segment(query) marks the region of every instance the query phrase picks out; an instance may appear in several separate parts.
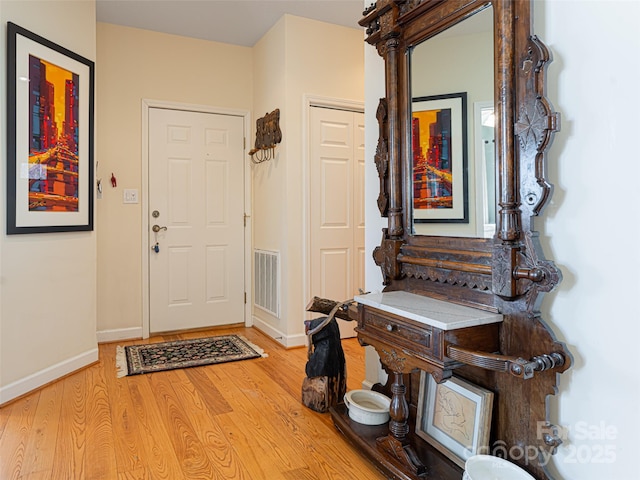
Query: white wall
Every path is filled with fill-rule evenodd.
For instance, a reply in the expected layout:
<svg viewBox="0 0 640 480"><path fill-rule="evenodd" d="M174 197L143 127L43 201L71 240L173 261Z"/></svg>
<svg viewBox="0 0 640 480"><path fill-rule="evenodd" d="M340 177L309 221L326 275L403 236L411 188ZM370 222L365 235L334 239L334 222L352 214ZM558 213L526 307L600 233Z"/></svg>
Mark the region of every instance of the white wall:
<svg viewBox="0 0 640 480"><path fill-rule="evenodd" d="M285 15L256 46L255 77L255 113L257 117L280 107L283 142L277 148L276 160L253 167L254 183L254 248L281 251L281 313L278 319L259 309L254 309L254 324L287 346L305 345L306 339L304 332L305 306L309 301L305 287L305 255L306 228L304 208L307 194L304 162L306 157L304 138L306 134L303 103L304 96L308 95L362 102L364 97L363 34L359 28L348 28L289 15Z"/></svg>
<svg viewBox="0 0 640 480"><path fill-rule="evenodd" d="M97 86L98 120L97 177L103 179L103 197L97 200L97 220L100 231L98 243L98 330L101 341L111 341L143 335L143 299L142 242L143 204L123 204L123 188L136 189L143 194L142 121L142 100L147 99L184 104L252 111L252 49L248 48L102 23L97 23ZM112 172L118 180L118 188L112 188L109 180Z"/></svg>
<svg viewBox="0 0 640 480"><path fill-rule="evenodd" d="M251 166L253 200L252 205L253 248L280 253L281 277L287 267L289 258L286 240L284 215L286 211L286 162L289 145L289 137L285 127L286 105L287 64L284 46L286 39L286 24L284 16L254 45L254 60L253 65L254 83L253 87L254 97L253 109L256 120L277 108L280 109L280 126L282 133L282 142L275 148L273 160ZM277 317L254 306L252 323L262 331L286 345L288 327L284 316ZM281 287L281 310L288 296L285 288ZM255 120L250 138L250 146L255 145ZM280 284L284 284L282 278Z"/></svg>
<svg viewBox="0 0 640 480"><path fill-rule="evenodd" d="M2 108L0 126L1 144L0 223L3 227L0 248L0 404L97 360L96 325L96 232L15 235L7 236L4 227L6 223L6 109ZM2 1L0 5L0 21L2 32L0 48L5 66L6 38L6 22L10 21L65 47L91 60L95 60L95 4L94 0L74 1ZM1 76L0 98L6 99L6 75Z"/></svg>
<svg viewBox="0 0 640 480"><path fill-rule="evenodd" d="M561 341L566 342L573 356L573 368L560 376L560 395L550 399L551 421L569 429L569 434L549 468L556 479L599 480L603 479L630 480L637 478L637 437L640 430L640 377L636 367L638 327L637 299L640 295L640 254L637 246L640 230L636 205L640 165L637 145L640 73L640 36L638 29L640 1L537 0L535 4L535 32L552 50L554 59L548 70L549 98L562 116L562 130L557 134L549 155L549 179L556 187L551 203L536 225L541 235L546 256L554 260L563 272L564 279L557 290L545 298L542 305L543 317ZM371 47L366 47L367 158L373 158L377 132L372 116L380 96L384 96L383 65ZM379 244L381 223L376 209L377 179L373 162L367 162L367 252ZM378 290L382 287L378 268L371 260L367 265L367 290ZM368 355L368 379L377 372L376 360Z"/></svg>
<svg viewBox="0 0 640 480"><path fill-rule="evenodd" d="M639 215L636 209L640 165L637 145L640 73L640 3L636 1L571 1L549 0L535 5L537 32L553 52L554 60L548 71L549 98L562 116L562 130L557 134L549 155L550 177L555 186L554 196L545 216L537 225L546 240L545 251L562 270L564 279L558 290L543 302L543 313L561 340L566 342L574 357L573 368L561 376L559 402L552 402L559 415L558 422L572 430L566 443L554 461L560 478L588 480L607 478L622 480L637 478L638 436L640 429L640 378L636 366L638 325L637 303L640 293ZM585 439L583 427L593 428L593 439ZM601 425L617 433L601 435Z"/></svg>

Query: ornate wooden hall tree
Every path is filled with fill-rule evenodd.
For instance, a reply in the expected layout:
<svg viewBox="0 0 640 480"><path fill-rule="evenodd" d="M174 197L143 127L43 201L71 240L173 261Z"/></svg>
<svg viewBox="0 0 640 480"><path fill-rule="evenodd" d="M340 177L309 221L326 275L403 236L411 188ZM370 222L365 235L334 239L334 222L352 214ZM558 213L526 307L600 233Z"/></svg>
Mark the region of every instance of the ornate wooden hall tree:
<svg viewBox="0 0 640 480"><path fill-rule="evenodd" d="M392 397L390 426L370 427L351 422L342 404L331 410L336 427L392 479L460 479L463 470L414 433L419 391L419 370L426 371L440 382L455 374L495 393L490 442L506 451L537 451L537 455L511 459L538 479L547 479L546 461L561 442L554 425L548 423L547 396L555 393L558 374L570 367L570 355L540 317L538 310L542 294L553 289L561 280L560 271L543 254L533 222L551 196L552 189L546 178L545 154L560 121L545 97L545 66L549 60L548 49L532 33L531 0L379 0L366 11L360 23L367 31L367 42L375 46L385 62L386 92L378 107L379 137L375 158L380 180L379 210L389 221L373 257L384 273L385 293L402 291L426 300L444 301L455 306L473 307L480 315L500 317L479 325L450 329L414 321L396 308L392 314L366 295L358 297L358 336L362 344L374 346L389 377L386 387L379 387ZM495 137L496 229L492 238L421 235L415 234L412 163L412 109L411 61L413 48L490 7L493 18L493 84L495 116Z"/></svg>

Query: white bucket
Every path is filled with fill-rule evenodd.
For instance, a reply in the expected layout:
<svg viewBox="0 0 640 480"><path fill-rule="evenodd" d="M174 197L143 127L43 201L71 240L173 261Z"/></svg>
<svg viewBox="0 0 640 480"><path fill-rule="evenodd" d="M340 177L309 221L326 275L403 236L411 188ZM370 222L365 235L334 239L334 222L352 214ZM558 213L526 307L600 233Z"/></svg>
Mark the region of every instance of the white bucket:
<svg viewBox="0 0 640 480"><path fill-rule="evenodd" d="M533 477L520 467L508 461L501 458L489 455L476 455L467 459L465 463L465 470L463 480L535 480Z"/></svg>
<svg viewBox="0 0 640 480"><path fill-rule="evenodd" d="M386 396L380 393L369 390L351 390L345 394L344 401L348 409L350 418L356 422L367 425L380 425L389 422L389 413L390 399Z"/></svg>

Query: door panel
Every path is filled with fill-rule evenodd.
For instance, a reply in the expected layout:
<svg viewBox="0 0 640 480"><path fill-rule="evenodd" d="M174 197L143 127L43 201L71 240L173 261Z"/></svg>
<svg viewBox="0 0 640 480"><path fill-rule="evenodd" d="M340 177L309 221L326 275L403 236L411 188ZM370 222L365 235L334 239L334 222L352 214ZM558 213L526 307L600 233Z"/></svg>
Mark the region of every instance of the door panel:
<svg viewBox="0 0 640 480"><path fill-rule="evenodd" d="M310 275L311 295L339 301L349 299L358 293L358 288L364 288L364 114L348 111L312 107L310 113L310 243ZM339 321L342 338L354 336L354 324Z"/></svg>
<svg viewBox="0 0 640 480"><path fill-rule="evenodd" d="M320 157L321 167L322 171L320 176L321 184L321 223L323 229L329 229L336 228L347 229L351 227L351 216L352 208L351 204L352 188L351 159L347 158L338 159L332 158Z"/></svg>
<svg viewBox="0 0 640 480"><path fill-rule="evenodd" d="M243 117L155 108L149 109L149 225L162 227L158 233L150 232L149 284L150 312L150 332L157 332L205 327L244 322L244 197L243 178L244 149L243 144L244 124ZM157 218L150 215L154 210L160 214ZM151 248L158 242L158 253Z"/></svg>
<svg viewBox="0 0 640 480"><path fill-rule="evenodd" d="M321 249L321 282L324 287L322 291L323 297L336 300L344 300L344 292L348 291L352 282L352 275L351 268L350 253L348 249Z"/></svg>
<svg viewBox="0 0 640 480"><path fill-rule="evenodd" d="M226 247L214 246L208 246L206 254L207 269L206 290L206 298L208 302L220 301L224 301L228 299L227 285L229 273L227 267L227 260L228 253Z"/></svg>
<svg viewBox="0 0 640 480"><path fill-rule="evenodd" d="M180 304L190 303L189 286L190 257L191 249L183 247L168 247L168 283L169 290L168 303L171 307Z"/></svg>

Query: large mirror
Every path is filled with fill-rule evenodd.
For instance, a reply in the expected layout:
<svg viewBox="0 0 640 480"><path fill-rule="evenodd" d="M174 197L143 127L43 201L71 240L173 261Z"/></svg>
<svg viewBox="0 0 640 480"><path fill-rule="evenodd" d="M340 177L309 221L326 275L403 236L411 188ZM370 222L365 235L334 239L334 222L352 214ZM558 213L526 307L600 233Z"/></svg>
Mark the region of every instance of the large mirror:
<svg viewBox="0 0 640 480"><path fill-rule="evenodd" d="M547 282L555 276L529 264L518 267L526 258L517 256L521 243L531 229L531 217L537 215L552 191L545 178L543 155L555 131L558 118L543 96L544 64L549 60L546 48L530 32L530 3L526 0L380 0L367 11L361 24L368 26L367 41L376 46L385 60L387 95L380 103L377 114L381 132L375 159L380 178L379 210L389 221L380 247L374 255L383 272L385 284L395 283L395 288L431 288L459 302L498 308L492 294L508 298L516 297L539 282ZM443 283L471 286L472 291L445 289ZM439 285L412 282L411 278L435 280Z"/></svg>
<svg viewBox="0 0 640 480"><path fill-rule="evenodd" d="M495 185L493 91L493 11L489 6L440 33L418 44L410 50L410 77L412 140L412 164L411 168L413 205L413 234L465 237L492 237L495 231Z"/></svg>

